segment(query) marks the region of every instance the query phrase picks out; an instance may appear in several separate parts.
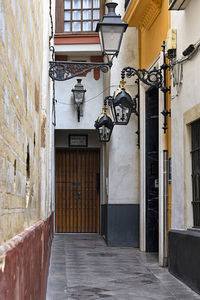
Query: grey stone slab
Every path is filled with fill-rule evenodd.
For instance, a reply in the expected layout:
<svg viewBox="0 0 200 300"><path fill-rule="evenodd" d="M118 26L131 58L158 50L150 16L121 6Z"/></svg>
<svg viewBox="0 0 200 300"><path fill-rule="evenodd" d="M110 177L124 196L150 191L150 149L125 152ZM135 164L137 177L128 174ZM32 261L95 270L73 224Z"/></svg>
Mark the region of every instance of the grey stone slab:
<svg viewBox="0 0 200 300"><path fill-rule="evenodd" d="M53 242L47 292L47 300L95 300L99 299L128 300L187 300L200 299L200 296L171 275L166 268L160 268L158 265L158 259L157 254L144 253L132 248L118 248L108 247L100 236L93 234L63 234L61 235L56 235Z"/></svg>

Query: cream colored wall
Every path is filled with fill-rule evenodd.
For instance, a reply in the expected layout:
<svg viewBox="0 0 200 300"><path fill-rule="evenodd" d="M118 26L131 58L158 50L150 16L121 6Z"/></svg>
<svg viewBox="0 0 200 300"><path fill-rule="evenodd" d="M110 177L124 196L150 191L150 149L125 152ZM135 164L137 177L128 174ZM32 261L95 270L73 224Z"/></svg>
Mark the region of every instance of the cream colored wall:
<svg viewBox="0 0 200 300"><path fill-rule="evenodd" d="M129 123L127 126L115 126L112 135L108 148L109 154L109 159L108 163L109 167L107 181L108 204L139 204L139 170L138 165L139 153L137 145L137 136L135 133L137 130L137 118L133 113ZM112 68L110 74L110 96L119 87L121 71L123 67L130 66L138 68L137 41L137 32L136 28L128 28L124 35L120 51L117 59L114 59ZM137 87L135 83L136 78L126 79L127 83L127 88L133 95L137 93ZM116 9L117 14L124 15L124 1L117 0L118 5Z"/></svg>
<svg viewBox="0 0 200 300"><path fill-rule="evenodd" d="M183 64L183 79L179 90L172 86L172 100L171 104L172 114L172 228L177 229L184 229L193 226L192 205L191 164L191 158L190 154L191 148L191 140L190 123L196 119L200 118L200 109L199 105L200 101L199 93L200 79L199 74L200 58L199 51L192 59L191 59ZM192 0L184 11L176 11L172 12L172 28L177 28L177 59L182 58L182 53L190 44L194 44L200 40L200 36L199 32L200 22L199 14L200 8L200 2L197 0Z"/></svg>
<svg viewBox="0 0 200 300"><path fill-rule="evenodd" d="M49 97L49 83L47 63L44 62L44 56L49 56L48 43L49 32L48 27L49 20L46 20L47 29L45 32L43 27L44 17L49 15L48 6L48 0L44 5L43 1L36 0L32 2L24 0L0 0L0 72L1 76L0 91L0 191L0 243L5 241L40 219L41 211L41 183L46 192L49 181L46 170L48 169L45 158L44 163L41 160L41 148L45 151L45 155L49 156L49 135L50 127L46 126L49 121L49 108L47 110ZM30 179L28 179L26 170L27 150L29 145L30 165ZM42 168L45 170L44 175L45 184L41 182ZM42 200L44 202L49 202L48 193L46 193ZM44 219L50 212L48 208L42 215ZM45 93L43 88L44 84L47 87ZM44 129L41 135L41 129L43 123ZM41 106L46 101L46 108Z"/></svg>

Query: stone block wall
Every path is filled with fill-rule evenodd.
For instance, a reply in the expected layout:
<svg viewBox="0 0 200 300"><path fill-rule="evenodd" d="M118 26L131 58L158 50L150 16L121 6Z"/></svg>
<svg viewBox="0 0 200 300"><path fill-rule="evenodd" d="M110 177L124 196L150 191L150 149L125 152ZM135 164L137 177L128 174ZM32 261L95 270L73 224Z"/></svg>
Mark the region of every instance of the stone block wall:
<svg viewBox="0 0 200 300"><path fill-rule="evenodd" d="M50 126L45 125L50 123L49 93L50 87L50 81L48 75L48 61L50 56L49 49L50 22L49 13L49 1L44 1L36 0L32 1L22 0L0 0L0 72L1 76L0 87L0 244L6 241L41 219L47 218L50 213L50 177L48 173L50 161ZM43 87L47 87L45 91Z"/></svg>

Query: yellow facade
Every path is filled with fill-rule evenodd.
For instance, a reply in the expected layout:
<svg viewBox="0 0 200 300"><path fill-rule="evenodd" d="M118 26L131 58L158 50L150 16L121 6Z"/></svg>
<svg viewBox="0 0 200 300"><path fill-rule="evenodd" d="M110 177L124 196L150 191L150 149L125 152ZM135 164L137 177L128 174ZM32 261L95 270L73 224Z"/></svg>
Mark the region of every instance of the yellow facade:
<svg viewBox="0 0 200 300"><path fill-rule="evenodd" d="M139 68L148 68L153 62L159 54L161 50L161 46L164 40L166 40L168 30L170 27L170 13L168 10L168 1L156 0L132 0L126 13L124 17L124 21L128 22L129 26L138 28L138 36L139 64Z"/></svg>
<svg viewBox="0 0 200 300"><path fill-rule="evenodd" d="M129 5L124 17L124 21L128 22L129 26L138 28L138 64L139 68L143 68L147 69L151 67L162 50L161 46L167 37L167 33L171 26L170 21L170 11L168 10L169 2L165 0L132 0ZM171 157L171 119L168 115L167 120L168 129L165 135L165 147L168 151L168 156ZM171 226L171 184L168 187L168 230ZM171 102L171 98L169 93L167 93L167 108L170 112ZM167 84L169 88L171 84L170 81L170 73L168 69L167 74Z"/></svg>

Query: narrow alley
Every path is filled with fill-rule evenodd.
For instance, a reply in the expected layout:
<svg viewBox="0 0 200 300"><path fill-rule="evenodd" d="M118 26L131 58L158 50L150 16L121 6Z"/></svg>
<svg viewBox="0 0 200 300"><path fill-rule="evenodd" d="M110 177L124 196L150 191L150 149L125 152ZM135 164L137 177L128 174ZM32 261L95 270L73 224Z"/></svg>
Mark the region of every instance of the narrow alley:
<svg viewBox="0 0 200 300"><path fill-rule="evenodd" d="M167 268L162 268L158 266L157 258L154 254L144 253L132 248L121 248L107 247L102 237L95 234L56 234L53 242L47 292L47 300L96 300L96 299L143 300L149 299L156 300L163 300L161 299L173 300L177 299L184 300L200 299L200 296L168 273Z"/></svg>

